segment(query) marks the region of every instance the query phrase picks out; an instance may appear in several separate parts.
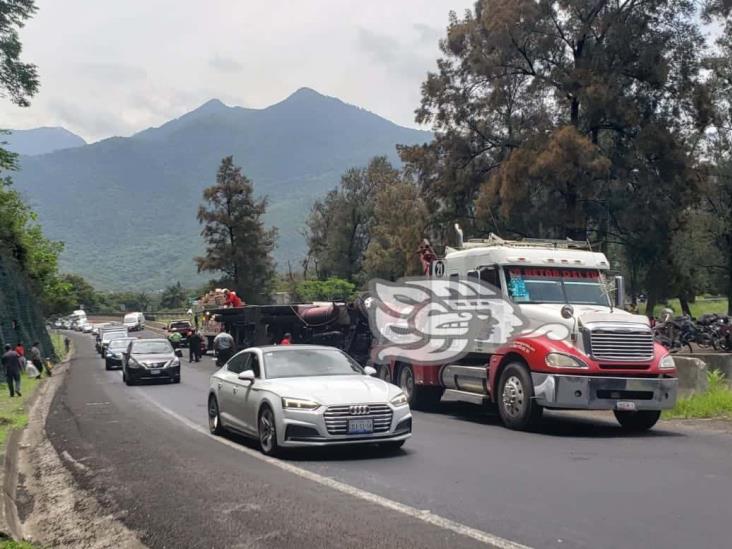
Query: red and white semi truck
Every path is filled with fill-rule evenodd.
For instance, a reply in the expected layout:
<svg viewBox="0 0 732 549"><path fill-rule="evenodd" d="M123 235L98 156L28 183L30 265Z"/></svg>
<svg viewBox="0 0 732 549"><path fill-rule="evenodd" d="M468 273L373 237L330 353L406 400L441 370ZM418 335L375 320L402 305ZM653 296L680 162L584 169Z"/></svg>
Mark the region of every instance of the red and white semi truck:
<svg viewBox="0 0 732 549"><path fill-rule="evenodd" d="M673 407L676 399L677 383L675 364L667 350L655 342L648 318L623 311L624 289L622 277L608 278L610 265L605 255L591 250L587 245L573 241L505 240L492 235L488 239L462 241L462 231L457 227L460 243L456 248L447 248L444 258L438 258L427 245L421 252L427 275L448 280L479 279L496 287L516 308L525 322L521 329L503 341L491 344L478 337L462 360L441 364L395 362L379 367L379 376L400 385L414 408L427 408L437 405L442 397L481 404L494 403L505 426L515 429L528 429L539 419L544 408L568 410L612 410L621 425L628 430L647 430L656 423L662 410ZM549 325L566 327L567 338L558 339L541 334L541 327Z"/></svg>

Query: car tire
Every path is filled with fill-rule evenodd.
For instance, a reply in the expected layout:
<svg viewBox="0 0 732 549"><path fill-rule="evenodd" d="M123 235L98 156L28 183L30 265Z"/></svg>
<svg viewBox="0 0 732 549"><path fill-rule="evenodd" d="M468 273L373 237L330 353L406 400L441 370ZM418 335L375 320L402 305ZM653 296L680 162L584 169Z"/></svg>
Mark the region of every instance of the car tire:
<svg viewBox="0 0 732 549"><path fill-rule="evenodd" d="M411 365L404 364L399 367L397 378L397 383L407 397L410 407L417 410L428 411L435 409L439 403L444 391L443 387L423 386L417 386L414 380L414 374Z"/></svg>
<svg viewBox="0 0 732 549"><path fill-rule="evenodd" d="M110 370L112 369L109 362L105 360L105 370L109 371Z"/></svg>
<svg viewBox="0 0 732 549"><path fill-rule="evenodd" d="M615 410L614 415L624 431L633 432L641 432L651 429L657 422L660 419L661 411L656 410L628 411L621 411Z"/></svg>
<svg viewBox="0 0 732 549"><path fill-rule="evenodd" d="M217 399L214 395L209 395L208 409L209 429L210 433L217 436L221 436L225 433L225 429L221 423L220 412Z"/></svg>
<svg viewBox="0 0 732 549"><path fill-rule="evenodd" d="M528 430L534 427L540 420L544 409L534 401L533 385L528 367L520 362L513 362L506 365L503 369L500 376L496 396L499 414L504 425L508 428L514 430Z"/></svg>
<svg viewBox="0 0 732 549"><path fill-rule="evenodd" d="M123 380L127 386L133 386L135 383L135 381L130 378L124 373L123 374Z"/></svg>
<svg viewBox="0 0 732 549"><path fill-rule="evenodd" d="M261 409L258 418L258 431L260 448L263 454L270 456L276 456L279 452L279 448L277 440L277 434L274 413L268 405L264 405Z"/></svg>

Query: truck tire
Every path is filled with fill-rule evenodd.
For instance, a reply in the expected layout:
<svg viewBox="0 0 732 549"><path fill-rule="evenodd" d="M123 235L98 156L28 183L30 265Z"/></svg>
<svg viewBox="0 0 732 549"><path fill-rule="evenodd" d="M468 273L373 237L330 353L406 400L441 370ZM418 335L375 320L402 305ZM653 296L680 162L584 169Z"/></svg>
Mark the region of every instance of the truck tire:
<svg viewBox="0 0 732 549"><path fill-rule="evenodd" d="M500 375L496 397L499 414L504 425L508 428L514 430L528 430L534 427L540 420L544 409L534 401L533 385L528 367L520 362L511 362L504 367Z"/></svg>
<svg viewBox="0 0 732 549"><path fill-rule="evenodd" d="M436 408L440 401L444 391L443 387L423 386L416 385L413 371L411 365L404 364L399 367L397 378L398 384L406 396L410 407L417 410L428 411Z"/></svg>
<svg viewBox="0 0 732 549"><path fill-rule="evenodd" d="M660 417L661 411L656 410L628 411L616 411L613 413L623 429L629 432L642 432L650 429L656 424Z"/></svg>

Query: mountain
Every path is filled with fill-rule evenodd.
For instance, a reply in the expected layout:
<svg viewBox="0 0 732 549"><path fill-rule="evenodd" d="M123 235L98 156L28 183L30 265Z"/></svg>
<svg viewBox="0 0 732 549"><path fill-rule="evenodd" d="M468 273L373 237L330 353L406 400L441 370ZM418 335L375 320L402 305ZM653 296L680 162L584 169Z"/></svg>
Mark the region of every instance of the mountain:
<svg viewBox="0 0 732 549"><path fill-rule="evenodd" d="M36 210L48 236L67 243L60 265L67 271L82 274L99 287L109 289L137 288L156 290L178 280L187 287L211 278L211 273L197 274L192 258L203 250L196 214L204 188L214 183L219 162L229 154L255 184L255 193L269 196L268 223L279 227L279 239L275 257L280 268L286 268L288 259L295 268L306 252L302 231L311 203L337 185L341 174L350 167L365 165L372 156L385 155L397 164L396 144L419 144L431 140L431 134L397 125L363 109L303 87L281 102L263 109L232 108L215 99L186 114L159 127L147 129L127 138L114 137L89 145L38 156L23 156L20 160L20 172L14 175L15 183Z"/></svg>
<svg viewBox="0 0 732 549"><path fill-rule="evenodd" d="M5 142L3 147L16 153L23 155L40 155L57 151L86 145L84 139L61 127L43 127L29 130L10 130L10 133L6 135L0 135L0 142Z"/></svg>

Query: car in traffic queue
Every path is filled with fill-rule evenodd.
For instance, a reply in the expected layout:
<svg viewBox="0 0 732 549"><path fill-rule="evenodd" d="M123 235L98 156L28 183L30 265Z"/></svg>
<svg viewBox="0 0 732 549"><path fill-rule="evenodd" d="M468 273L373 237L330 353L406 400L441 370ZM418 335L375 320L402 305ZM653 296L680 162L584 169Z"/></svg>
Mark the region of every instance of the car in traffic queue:
<svg viewBox="0 0 732 549"><path fill-rule="evenodd" d="M386 448L398 449L412 434L412 418L406 397L399 387L373 376L377 371L370 367L363 368L346 353L333 347L310 345L257 346L240 351L211 376L208 397L208 418L210 432L217 435L232 431L258 439L262 453L275 456L282 448L290 447L377 443Z"/></svg>
<svg viewBox="0 0 732 549"><path fill-rule="evenodd" d="M139 312L133 312L125 315L123 320L123 324L130 332L135 331L140 331L144 330L145 326L145 318L143 313Z"/></svg>
<svg viewBox="0 0 732 549"><path fill-rule="evenodd" d="M107 348L105 355L105 370L119 369L122 368L123 355L129 346L129 343L138 338L130 337L112 339Z"/></svg>
<svg viewBox="0 0 732 549"><path fill-rule="evenodd" d="M181 378L180 365L181 351L173 348L169 341L165 339L134 339L129 344L123 356L122 367L123 381L129 386L134 385L141 381L166 381L172 383L179 383Z"/></svg>
<svg viewBox="0 0 732 549"><path fill-rule="evenodd" d="M112 330L105 330L101 335L99 344L100 348L100 356L105 357L107 348L110 342L115 339L126 338L130 337L125 327L120 328L122 329Z"/></svg>
<svg viewBox="0 0 732 549"><path fill-rule="evenodd" d="M187 341L189 336L192 332L194 328L191 322L188 320L181 319L183 320L175 320L170 322L164 329L169 335L168 336L170 339L170 336L176 333L180 334L181 337L179 345L183 346L187 345Z"/></svg>

